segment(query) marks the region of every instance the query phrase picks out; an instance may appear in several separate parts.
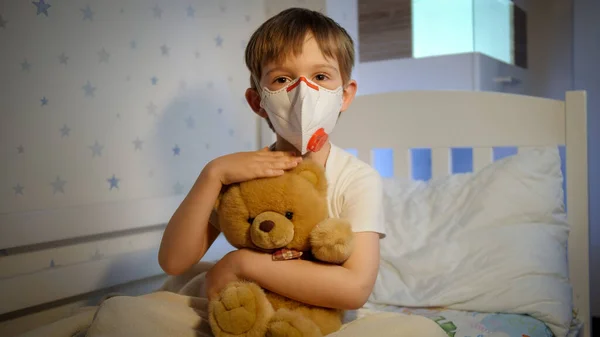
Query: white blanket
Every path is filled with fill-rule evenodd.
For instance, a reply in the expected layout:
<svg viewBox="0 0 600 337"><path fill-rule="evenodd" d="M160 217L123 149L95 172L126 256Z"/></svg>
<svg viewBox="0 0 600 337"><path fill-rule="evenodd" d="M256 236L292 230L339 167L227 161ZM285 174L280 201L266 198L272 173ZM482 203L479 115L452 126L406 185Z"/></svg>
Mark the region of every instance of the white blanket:
<svg viewBox="0 0 600 337"><path fill-rule="evenodd" d="M156 337L213 337L207 318L207 301L204 288L205 273L212 264L208 263L200 263L185 274L170 278L158 291L141 296L116 296L106 299L98 307L88 307L81 310L74 315L28 332L20 337L129 337L133 336ZM349 313L348 320L341 330L329 336L342 337L378 336L383 337L393 336L400 337L447 337L444 331L433 321L424 317L380 312L358 311Z"/></svg>

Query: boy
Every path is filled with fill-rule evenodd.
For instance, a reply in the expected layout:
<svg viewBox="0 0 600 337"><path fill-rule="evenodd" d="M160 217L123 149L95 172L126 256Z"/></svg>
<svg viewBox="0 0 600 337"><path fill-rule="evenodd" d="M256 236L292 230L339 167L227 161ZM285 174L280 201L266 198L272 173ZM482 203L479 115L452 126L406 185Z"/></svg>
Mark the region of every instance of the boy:
<svg viewBox="0 0 600 337"><path fill-rule="evenodd" d="M341 112L347 109L355 96L357 85L350 77L354 59L353 43L346 31L331 19L317 12L304 9L292 8L284 11L266 21L252 36L246 50L246 63L251 73L251 86L246 92L246 98L253 111L266 120L277 135L277 141L271 148L253 152L236 153L215 159L204 168L195 184L173 216L165 231L159 254L160 265L169 274L180 274L199 261L219 234L218 225L211 214L216 199L223 185L263 177L276 176L294 167L304 158L309 158L324 166L329 184L328 197L330 216L348 218L355 233L355 248L350 258L342 266L326 265L304 260L273 261L270 255L249 250L237 250L224 256L207 275L208 298L213 298L228 282L241 279L250 280L271 291L309 304L340 309L357 309L365 304L374 286L379 266L379 239L384 236L381 178L373 168L329 142L327 134L331 132Z"/></svg>

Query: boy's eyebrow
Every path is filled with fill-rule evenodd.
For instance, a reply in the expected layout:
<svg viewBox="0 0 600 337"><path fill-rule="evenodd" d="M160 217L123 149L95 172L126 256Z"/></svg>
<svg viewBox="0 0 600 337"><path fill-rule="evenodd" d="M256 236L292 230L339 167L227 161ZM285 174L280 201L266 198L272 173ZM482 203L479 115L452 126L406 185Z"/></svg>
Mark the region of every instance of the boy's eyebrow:
<svg viewBox="0 0 600 337"><path fill-rule="evenodd" d="M265 77L266 76L273 72L278 71L286 71L287 69L283 67L276 67L272 68L265 73Z"/></svg>
<svg viewBox="0 0 600 337"><path fill-rule="evenodd" d="M322 63L314 66L315 69L326 68L331 70L337 73L339 73L339 70L335 67L329 64L323 63ZM266 76L273 72L278 71L288 71L288 69L284 67L275 67L273 68L268 70L265 74L265 76Z"/></svg>
<svg viewBox="0 0 600 337"><path fill-rule="evenodd" d="M337 72L335 73L339 73L339 70L335 67L329 64L319 64L314 67L319 68L327 68L331 70Z"/></svg>

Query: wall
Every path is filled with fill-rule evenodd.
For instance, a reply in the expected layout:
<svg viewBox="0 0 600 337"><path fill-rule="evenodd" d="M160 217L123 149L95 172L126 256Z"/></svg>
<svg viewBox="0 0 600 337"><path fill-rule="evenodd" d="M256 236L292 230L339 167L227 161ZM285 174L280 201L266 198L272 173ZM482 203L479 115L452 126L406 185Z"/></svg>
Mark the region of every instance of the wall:
<svg viewBox="0 0 600 337"><path fill-rule="evenodd" d="M0 97L3 161L7 164L0 194L0 213L34 211L163 196L185 193L208 160L224 152L255 148L257 138L254 114L249 112L243 97L248 78L242 56L249 33L263 18L261 1L243 2L234 6L221 2L162 1L142 6L135 2L99 2L90 7L84 1L54 2L42 13L36 15L36 5L29 2L3 2L2 15L7 24L0 31L2 78Z"/></svg>
<svg viewBox="0 0 600 337"><path fill-rule="evenodd" d="M587 90L588 106L588 148L590 211L590 244L591 252L590 256L591 292L591 311L593 316L600 316L600 289L596 286L600 284L600 206L600 154L600 63L600 27L597 22L600 15L600 3L596 0L574 0L574 55L573 59L574 69L574 88Z"/></svg>
<svg viewBox="0 0 600 337"><path fill-rule="evenodd" d="M528 45L529 65L528 69L529 85L526 89L527 94L531 95L556 99L564 99L565 91L573 89L573 1L553 0L551 1L528 1L525 7L528 14Z"/></svg>
<svg viewBox="0 0 600 337"><path fill-rule="evenodd" d="M31 327L25 320L8 328L15 317L6 314L14 310L26 309L18 315L42 309L35 306L159 274L157 251L163 227L208 160L227 152L254 149L258 146L257 118L245 104L244 92L248 85L248 74L243 61L243 51L250 34L265 18L263 0L244 1L160 0L150 2L130 1L0 1L0 224L0 333ZM218 244L206 258L220 256Z"/></svg>

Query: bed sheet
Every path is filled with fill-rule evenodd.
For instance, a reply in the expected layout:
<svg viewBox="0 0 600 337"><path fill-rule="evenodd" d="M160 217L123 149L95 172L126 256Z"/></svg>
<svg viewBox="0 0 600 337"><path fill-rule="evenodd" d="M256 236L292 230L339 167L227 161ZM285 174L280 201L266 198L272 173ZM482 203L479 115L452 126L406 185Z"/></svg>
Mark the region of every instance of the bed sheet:
<svg viewBox="0 0 600 337"><path fill-rule="evenodd" d="M552 337L554 336L548 327L541 321L532 317L527 315L496 313L487 313L453 310L442 308L431 308L427 309L377 305L370 305L361 310L360 316L367 315L377 312L394 312L409 315L418 315L426 317L436 322L446 333L450 337ZM580 327L579 321L575 320L567 337L576 337Z"/></svg>

